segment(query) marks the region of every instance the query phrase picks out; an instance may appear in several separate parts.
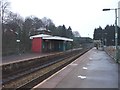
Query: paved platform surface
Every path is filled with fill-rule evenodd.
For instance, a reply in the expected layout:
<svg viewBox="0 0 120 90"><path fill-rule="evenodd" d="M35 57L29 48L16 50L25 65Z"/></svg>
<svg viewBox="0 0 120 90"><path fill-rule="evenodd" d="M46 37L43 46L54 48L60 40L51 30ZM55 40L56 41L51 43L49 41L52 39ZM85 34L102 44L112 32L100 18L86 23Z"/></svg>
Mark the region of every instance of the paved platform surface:
<svg viewBox="0 0 120 90"><path fill-rule="evenodd" d="M92 49L83 55L67 66L50 77L34 87L33 89L36 88L118 88L118 66L112 58L103 51L101 50L97 50L94 48Z"/></svg>
<svg viewBox="0 0 120 90"><path fill-rule="evenodd" d="M5 56L1 58L0 56L0 66L2 64L6 64L11 63L23 61L35 58L38 58L46 56L53 55L58 53L62 53L60 52L50 52L46 53L48 52L44 53L34 53L30 52L32 53L25 53L21 54L17 55L19 54L7 56ZM78 51L78 49L83 49L81 48L77 48ZM75 49L71 49L73 50L77 50ZM71 50L67 50L67 51L71 51Z"/></svg>
<svg viewBox="0 0 120 90"><path fill-rule="evenodd" d="M0 62L0 65L3 64L11 63L16 62L27 60L34 58L39 58L45 56L51 55L56 53L60 53L58 52L53 52L51 53L27 53L19 55L14 55L2 57L2 62Z"/></svg>

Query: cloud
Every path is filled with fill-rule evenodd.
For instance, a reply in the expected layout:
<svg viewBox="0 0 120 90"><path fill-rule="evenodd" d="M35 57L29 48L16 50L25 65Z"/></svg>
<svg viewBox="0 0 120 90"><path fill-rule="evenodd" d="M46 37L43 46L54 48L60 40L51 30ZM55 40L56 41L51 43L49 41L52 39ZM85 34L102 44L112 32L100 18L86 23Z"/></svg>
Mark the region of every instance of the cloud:
<svg viewBox="0 0 120 90"><path fill-rule="evenodd" d="M119 0L9 0L11 1L12 9L13 11L18 13L22 15L24 17L32 15L34 15L40 18L47 17L52 19L55 24L56 25L60 25L64 24L68 27L69 26L71 26L74 31L78 30L80 32L81 36L85 36L89 34L91 38L93 35L94 28L100 26L104 27L108 24L114 24L114 12L103 12L102 10L103 8L107 8L109 7L113 8L117 7L118 3Z"/></svg>

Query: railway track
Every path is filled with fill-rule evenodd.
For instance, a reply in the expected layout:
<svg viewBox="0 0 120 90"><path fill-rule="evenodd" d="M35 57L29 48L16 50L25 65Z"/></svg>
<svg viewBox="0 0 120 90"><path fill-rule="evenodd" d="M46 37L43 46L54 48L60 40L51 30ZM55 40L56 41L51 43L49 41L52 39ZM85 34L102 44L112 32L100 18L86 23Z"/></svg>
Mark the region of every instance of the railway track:
<svg viewBox="0 0 120 90"><path fill-rule="evenodd" d="M51 75L59 70L73 61L81 55L88 51L90 49L83 49L79 50L75 50L70 52L66 52L66 53L60 56L59 55L55 57L49 59L52 59L50 60L49 60L42 62L41 63L31 67L23 69L24 70L17 71L11 74L9 74L3 77L2 87L3 89L8 88L12 88L16 90L16 89L25 88L31 88L33 87L42 81L47 78Z"/></svg>

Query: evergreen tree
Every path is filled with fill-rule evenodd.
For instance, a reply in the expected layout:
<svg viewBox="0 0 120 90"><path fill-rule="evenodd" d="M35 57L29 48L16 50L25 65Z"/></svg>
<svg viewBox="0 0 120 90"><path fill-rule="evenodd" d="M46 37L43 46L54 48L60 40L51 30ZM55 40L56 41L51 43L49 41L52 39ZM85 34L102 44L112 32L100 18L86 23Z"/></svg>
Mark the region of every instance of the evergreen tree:
<svg viewBox="0 0 120 90"><path fill-rule="evenodd" d="M67 37L69 38L73 38L73 35L71 27L69 26L67 30Z"/></svg>

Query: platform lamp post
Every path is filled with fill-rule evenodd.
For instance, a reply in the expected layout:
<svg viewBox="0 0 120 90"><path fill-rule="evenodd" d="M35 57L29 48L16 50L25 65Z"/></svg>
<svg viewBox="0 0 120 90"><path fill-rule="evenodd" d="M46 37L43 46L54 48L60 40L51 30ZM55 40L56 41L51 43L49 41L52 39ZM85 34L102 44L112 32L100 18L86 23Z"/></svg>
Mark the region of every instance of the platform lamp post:
<svg viewBox="0 0 120 90"><path fill-rule="evenodd" d="M21 43L20 38L20 31L19 29L18 34L16 31L17 36L17 40L16 40L18 47L17 46L18 50L18 55L22 55L20 53L20 41Z"/></svg>
<svg viewBox="0 0 120 90"><path fill-rule="evenodd" d="M16 41L18 45L18 55L20 55L20 48L19 43L20 45L20 40L18 38Z"/></svg>
<svg viewBox="0 0 120 90"><path fill-rule="evenodd" d="M107 8L102 10L105 11L115 10L115 50L116 48L115 53L115 59L118 64L118 36L117 23L117 17L118 19L117 14L117 10L120 9L120 8L115 8L113 9Z"/></svg>

